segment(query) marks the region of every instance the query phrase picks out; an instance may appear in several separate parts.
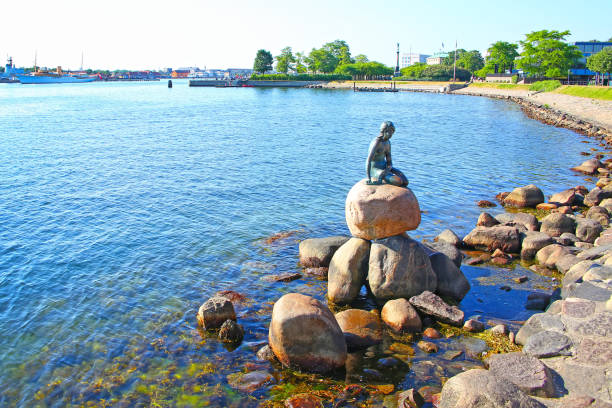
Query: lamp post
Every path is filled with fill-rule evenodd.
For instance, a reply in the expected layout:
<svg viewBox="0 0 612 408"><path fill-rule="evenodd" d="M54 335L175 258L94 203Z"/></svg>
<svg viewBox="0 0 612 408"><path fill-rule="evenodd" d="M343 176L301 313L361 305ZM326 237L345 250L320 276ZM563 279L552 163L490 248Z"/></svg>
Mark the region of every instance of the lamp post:
<svg viewBox="0 0 612 408"><path fill-rule="evenodd" d="M570 69L568 69L568 74L567 85L570 85Z"/></svg>

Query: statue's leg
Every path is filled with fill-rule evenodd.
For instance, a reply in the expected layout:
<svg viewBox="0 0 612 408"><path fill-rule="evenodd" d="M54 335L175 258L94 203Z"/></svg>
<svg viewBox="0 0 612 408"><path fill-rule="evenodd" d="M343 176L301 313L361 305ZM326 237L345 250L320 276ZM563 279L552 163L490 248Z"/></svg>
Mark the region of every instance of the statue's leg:
<svg viewBox="0 0 612 408"><path fill-rule="evenodd" d="M392 168L390 172L387 175L385 179L386 179L387 183L395 185L402 187L404 187L408 185L408 181L404 174L400 171L394 168Z"/></svg>

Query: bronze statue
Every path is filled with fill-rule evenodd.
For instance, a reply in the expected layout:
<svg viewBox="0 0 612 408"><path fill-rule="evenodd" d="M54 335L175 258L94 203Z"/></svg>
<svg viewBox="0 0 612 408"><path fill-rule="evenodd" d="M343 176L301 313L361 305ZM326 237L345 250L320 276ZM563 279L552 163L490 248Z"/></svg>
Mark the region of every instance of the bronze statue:
<svg viewBox="0 0 612 408"><path fill-rule="evenodd" d="M408 180L402 172L392 167L391 150L391 146L389 140L395 131L394 123L386 121L381 124L380 133L370 144L368 156L366 164L367 179L365 183L375 185L386 183L405 188L408 184Z"/></svg>

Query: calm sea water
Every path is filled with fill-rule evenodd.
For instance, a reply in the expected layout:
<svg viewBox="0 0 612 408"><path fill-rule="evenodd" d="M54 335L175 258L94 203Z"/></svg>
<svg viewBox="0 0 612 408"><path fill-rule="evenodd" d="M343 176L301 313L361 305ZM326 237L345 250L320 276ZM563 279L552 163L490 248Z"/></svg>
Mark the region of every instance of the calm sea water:
<svg viewBox="0 0 612 408"><path fill-rule="evenodd" d="M171 90L163 83L106 83L36 86L0 85L0 406L63 406L69 403L129 406L257 405L257 399L274 397L274 388L267 385L250 397L228 385L228 376L254 364L256 349L265 341L272 303L285 292L298 291L324 299L325 283L308 277L289 283L271 283L260 279L268 274L297 271L297 241L309 237L349 233L344 222L344 198L353 184L364 177L364 163L369 143L383 120L393 120L397 130L392 140L393 164L406 174L424 212L421 227L410 234L417 238L431 238L448 226L463 235L471 229L480 211L474 202L528 183L536 183L548 194L585 182L567 169L581 161L579 152L588 149L580 135L530 120L512 103L482 98L416 93L366 93L302 89L242 89L190 88L179 80ZM526 272L465 267L474 288L461 305L468 315L520 320L526 316L522 306L528 291L517 288L506 296L489 282ZM236 289L248 298L238 306L239 322L246 327L245 342L233 351L198 330L195 316L198 306L217 290ZM386 374L382 380L403 389L435 381L414 368L427 357L417 354L410 365ZM546 287L553 285L548 278L534 276L532 281ZM287 231L287 237L271 242L266 238ZM268 367L282 384L285 374ZM447 376L463 368L444 367ZM464 365L477 364L466 357Z"/></svg>

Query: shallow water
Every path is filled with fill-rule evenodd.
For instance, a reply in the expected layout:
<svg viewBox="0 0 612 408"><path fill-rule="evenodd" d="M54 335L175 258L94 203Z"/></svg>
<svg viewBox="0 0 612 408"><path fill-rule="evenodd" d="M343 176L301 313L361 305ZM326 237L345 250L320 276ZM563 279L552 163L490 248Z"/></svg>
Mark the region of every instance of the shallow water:
<svg viewBox="0 0 612 408"><path fill-rule="evenodd" d="M273 396L280 400L287 387L265 386L250 396L228 385L227 374L258 368L271 371L283 385L294 373L253 365L257 348L265 341L272 303L286 292L297 291L324 299L326 284L308 276L290 283L271 283L260 279L269 274L297 271L297 242L304 238L348 233L344 220L344 199L351 186L363 176L368 145L383 120L393 120L397 130L392 140L393 165L406 174L424 212L420 228L410 236L430 239L449 226L460 235L469 232L480 211L474 202L531 182L550 194L585 181L567 170L582 160L578 152L589 149L582 136L528 119L514 103L468 96L415 93L359 93L313 89L191 88L179 80L171 90L162 83L104 83L38 86L0 85L0 334L0 406L88 404L186 406L250 406ZM467 316L479 314L486 320L521 321L530 315L522 308L530 287L551 288L552 279L531 274L530 284L503 293L496 284L529 271L463 266L473 288L461 305ZM217 290L234 289L248 297L238 308L239 322L247 329L244 343L231 352L212 337L198 331L195 316L198 306ZM393 384L400 389L439 383L463 367L455 361L447 364L418 352L401 366L382 370L382 377L371 379L364 369L378 364L360 361L351 380ZM288 237L267 244L266 237L289 230ZM441 355L460 341L440 340ZM479 362L467 355L459 359L464 368ZM389 337L372 360L388 354ZM441 370L419 361L438 361Z"/></svg>

